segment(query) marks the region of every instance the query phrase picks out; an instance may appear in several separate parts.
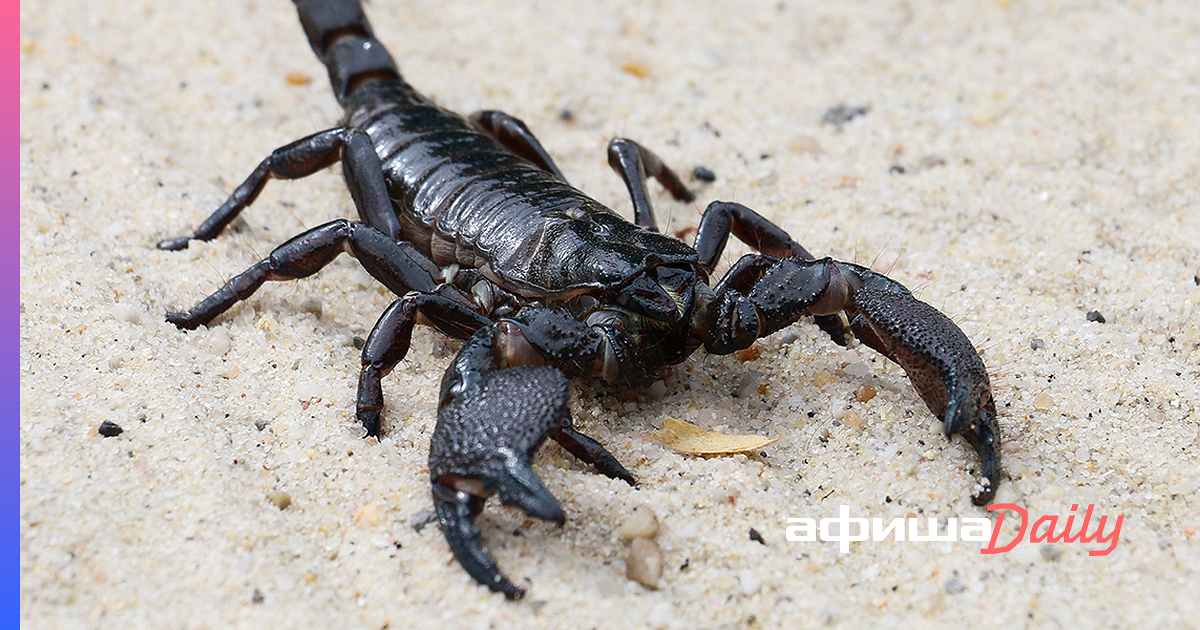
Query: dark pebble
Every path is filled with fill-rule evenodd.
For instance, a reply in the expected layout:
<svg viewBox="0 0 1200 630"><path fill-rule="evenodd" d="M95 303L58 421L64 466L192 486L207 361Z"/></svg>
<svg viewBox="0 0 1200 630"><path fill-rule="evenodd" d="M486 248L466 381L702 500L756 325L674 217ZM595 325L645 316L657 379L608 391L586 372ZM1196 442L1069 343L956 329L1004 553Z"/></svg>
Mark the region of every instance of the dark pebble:
<svg viewBox="0 0 1200 630"><path fill-rule="evenodd" d="M904 167L900 165L893 165L888 169L889 174L904 174L906 171Z"/></svg>
<svg viewBox="0 0 1200 630"><path fill-rule="evenodd" d="M830 108L825 111L822 117L822 123L832 125L840 129L842 125L849 122L855 118L862 116L868 113L871 108L863 106L853 106L841 104Z"/></svg>
<svg viewBox="0 0 1200 630"><path fill-rule="evenodd" d="M101 423L97 429L99 434L104 437L114 437L119 435L123 432L123 428L115 423L106 420Z"/></svg>
<svg viewBox="0 0 1200 630"><path fill-rule="evenodd" d="M764 545L766 544L760 533L754 528L749 528L749 540L757 542Z"/></svg>
<svg viewBox="0 0 1200 630"><path fill-rule="evenodd" d="M1105 323L1106 321L1103 315L1097 310L1093 310L1088 312L1086 316L1087 321L1090 321L1100 323Z"/></svg>
<svg viewBox="0 0 1200 630"><path fill-rule="evenodd" d="M709 168L702 166L696 166L693 171L693 177L698 180L707 182L711 182L715 181L716 177L715 173Z"/></svg>

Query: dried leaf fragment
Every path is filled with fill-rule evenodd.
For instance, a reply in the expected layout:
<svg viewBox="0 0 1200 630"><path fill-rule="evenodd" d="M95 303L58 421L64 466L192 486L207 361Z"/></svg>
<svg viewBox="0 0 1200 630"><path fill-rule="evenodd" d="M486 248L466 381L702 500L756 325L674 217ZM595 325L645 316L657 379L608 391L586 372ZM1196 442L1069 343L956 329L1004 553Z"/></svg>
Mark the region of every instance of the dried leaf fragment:
<svg viewBox="0 0 1200 630"><path fill-rule="evenodd" d="M751 452L776 442L778 438L772 439L756 435L731 435L705 430L693 424L666 417L662 431L653 436L674 450L683 453L703 455L721 455Z"/></svg>

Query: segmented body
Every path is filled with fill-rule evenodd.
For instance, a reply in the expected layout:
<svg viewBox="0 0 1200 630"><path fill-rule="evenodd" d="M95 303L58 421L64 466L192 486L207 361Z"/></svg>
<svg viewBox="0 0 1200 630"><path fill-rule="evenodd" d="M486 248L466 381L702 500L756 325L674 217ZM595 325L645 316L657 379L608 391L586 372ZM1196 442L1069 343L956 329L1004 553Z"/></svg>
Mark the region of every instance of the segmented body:
<svg viewBox="0 0 1200 630"><path fill-rule="evenodd" d="M346 125L368 132L382 162L389 193L406 238L437 264L476 268L502 288L527 298L562 301L583 290L612 287L651 264L696 264L696 251L676 239L642 230L550 172L517 155L458 114L431 104L398 80L359 88L346 103Z"/></svg>

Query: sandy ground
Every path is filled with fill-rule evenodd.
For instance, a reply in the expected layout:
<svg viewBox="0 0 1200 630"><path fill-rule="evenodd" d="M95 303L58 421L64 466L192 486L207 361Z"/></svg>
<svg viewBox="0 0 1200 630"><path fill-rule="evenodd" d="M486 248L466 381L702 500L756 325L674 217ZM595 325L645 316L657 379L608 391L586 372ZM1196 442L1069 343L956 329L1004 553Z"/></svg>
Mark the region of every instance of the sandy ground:
<svg viewBox="0 0 1200 630"><path fill-rule="evenodd" d="M786 518L833 516L845 504L854 517L986 517L969 502L975 457L961 440L947 441L899 369L867 350L847 353L804 321L761 343L758 358L697 356L640 396L618 397L585 383L575 393L579 426L609 446L642 481L636 491L593 473L554 444L542 449L536 468L570 515L561 530L492 504L481 519L486 545L530 595L515 604L474 585L454 563L436 526L417 532L409 523L430 506L425 458L440 375L457 346L418 329L409 358L386 380L386 439L361 440L352 413L358 358L353 339L364 336L391 298L348 258L305 281L270 285L206 329L184 334L163 321L164 311L191 305L295 232L354 212L336 168L300 182L272 183L235 231L179 254L156 251L155 241L191 230L272 148L335 123L339 113L287 1L279 0L148 2L46 0L21 7L21 532L22 620L29 628L420 627L665 627L1183 627L1200 619L1200 503L1198 499L1200 328L1200 6L1188 3L865 2L655 3L374 1L367 10L410 82L454 110L503 109L528 121L575 184L627 214L629 202L603 156L610 136L636 137L685 173L702 164L718 175L690 205L654 198L673 231L694 226L708 199L738 200L773 218L817 253L880 266L955 319L983 352L996 384L1006 470L1000 497L1037 515L1072 515L1072 504L1124 520L1118 544L1110 556L1089 556L1100 544L1022 544L1007 554L980 555L978 542L864 542L841 554L836 542L787 542ZM780 438L760 455L702 459L673 453L651 436L671 416L708 428ZM628 546L616 532L637 505L656 511L666 568L656 591L624 577ZM820 122L826 109L840 104L871 107L841 128ZM118 438L101 438L95 430L106 419L125 428ZM854 394L866 382L880 393L864 403Z"/></svg>

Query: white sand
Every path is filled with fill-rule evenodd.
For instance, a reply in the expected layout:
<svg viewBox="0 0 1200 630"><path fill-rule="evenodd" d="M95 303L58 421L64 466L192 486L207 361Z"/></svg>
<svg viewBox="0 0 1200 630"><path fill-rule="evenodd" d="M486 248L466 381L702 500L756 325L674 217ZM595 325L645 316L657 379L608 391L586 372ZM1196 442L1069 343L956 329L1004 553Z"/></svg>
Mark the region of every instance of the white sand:
<svg viewBox="0 0 1200 630"><path fill-rule="evenodd" d="M604 145L614 134L638 138L684 172L701 163L719 175L690 206L655 197L674 229L694 225L708 199L736 199L776 220L820 255L895 263L890 273L959 321L991 366L1000 404L1006 472L1000 496L1040 516L1091 503L1100 514L1125 516L1119 545L1107 558L1087 555L1097 544L1021 545L1009 554L980 556L977 543L857 543L843 556L835 543L787 543L785 518L831 516L844 504L857 516L979 517L970 500L975 459L961 439L948 443L899 370L864 348L861 365L805 322L765 341L756 360L698 355L665 380L665 397L622 400L582 385L574 405L578 424L617 453L643 483L637 491L593 473L550 444L536 467L570 515L561 531L492 504L481 519L487 546L530 595L515 604L474 585L456 565L435 526L417 534L408 523L430 505L425 459L439 379L456 346L419 329L409 357L386 381L388 436L381 442L359 440L352 414L358 355L350 340L365 334L391 298L348 258L308 280L269 286L205 330L184 334L161 320L164 310L189 306L294 233L353 211L337 168L299 183L272 183L235 233L172 255L152 245L195 226L274 147L333 124L339 113L287 1L139 2L44 0L21 8L22 619L29 628L432 627L456 618L455 627L1164 627L1198 623L1200 332L1200 7L1189 3L804 3L521 3L372 2L369 16L412 83L456 110L500 108L527 120L574 183L626 213L625 191L604 163ZM707 428L779 437L763 456L701 459L677 455L650 437L667 417L689 419ZM656 592L625 579L620 523L638 504L654 507L667 567ZM872 107L840 132L819 122L826 108L843 103ZM729 396L748 371L759 371L764 394ZM116 439L95 434L104 419L126 428ZM854 398L863 381L881 392L867 403ZM285 511L266 499L275 490L291 496Z"/></svg>

